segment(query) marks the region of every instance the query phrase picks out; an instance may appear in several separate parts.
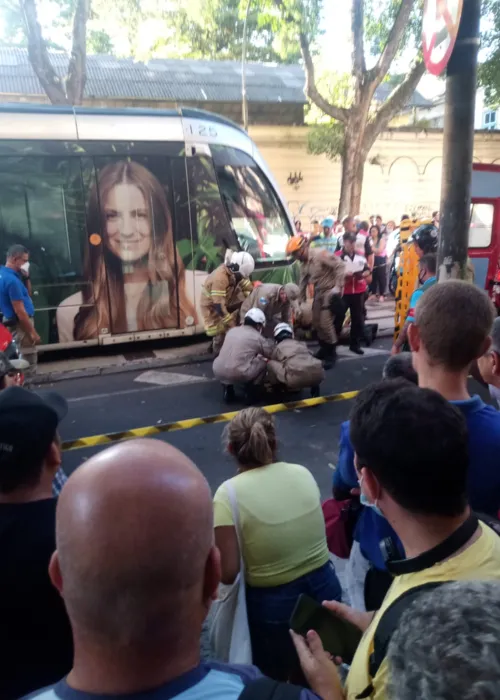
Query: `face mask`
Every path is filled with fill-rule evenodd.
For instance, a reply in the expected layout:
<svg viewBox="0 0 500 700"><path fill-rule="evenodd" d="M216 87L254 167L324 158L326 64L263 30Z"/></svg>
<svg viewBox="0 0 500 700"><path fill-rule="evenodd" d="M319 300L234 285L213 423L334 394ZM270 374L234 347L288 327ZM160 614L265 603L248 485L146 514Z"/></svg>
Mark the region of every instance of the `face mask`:
<svg viewBox="0 0 500 700"><path fill-rule="evenodd" d="M359 482L359 486L361 490L360 497L360 503L364 506L368 507L374 510L380 517L385 518L384 514L380 510L376 503L371 503L363 492L362 489L362 482L364 477L362 476Z"/></svg>
<svg viewBox="0 0 500 700"><path fill-rule="evenodd" d="M29 272L30 264L29 262L25 262L21 267L21 271L22 269L27 275Z"/></svg>

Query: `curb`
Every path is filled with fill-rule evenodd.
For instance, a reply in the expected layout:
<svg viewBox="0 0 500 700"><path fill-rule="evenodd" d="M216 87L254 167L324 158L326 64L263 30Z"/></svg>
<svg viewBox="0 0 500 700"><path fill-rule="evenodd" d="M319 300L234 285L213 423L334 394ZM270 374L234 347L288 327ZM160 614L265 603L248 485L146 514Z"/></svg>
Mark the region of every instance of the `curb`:
<svg viewBox="0 0 500 700"><path fill-rule="evenodd" d="M173 367L186 364L192 364L208 362L213 360L213 356L209 353L197 354L194 353L183 356L168 358L151 358L140 360L135 360L125 363L100 367L92 367L80 369L50 372L37 375L35 382L27 382L27 384L44 385L67 380L106 376L136 371ZM394 332L390 329L385 329L377 334L377 339L381 338L392 337Z"/></svg>

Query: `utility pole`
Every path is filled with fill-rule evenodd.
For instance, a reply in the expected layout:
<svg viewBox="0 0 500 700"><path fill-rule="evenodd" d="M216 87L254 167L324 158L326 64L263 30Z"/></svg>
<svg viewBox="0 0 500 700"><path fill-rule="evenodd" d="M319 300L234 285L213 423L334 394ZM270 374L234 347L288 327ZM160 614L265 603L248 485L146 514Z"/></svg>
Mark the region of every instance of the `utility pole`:
<svg viewBox="0 0 500 700"><path fill-rule="evenodd" d="M477 60L479 45L479 32L481 0L464 0L462 14L455 46L447 67L441 203L440 235L438 253L439 281L465 278L468 250L470 211L470 192L473 156L475 101L477 86Z"/></svg>
<svg viewBox="0 0 500 700"><path fill-rule="evenodd" d="M246 66L247 44L247 27L251 0L247 0L243 29L242 50L242 115L243 127L248 133L248 104L246 86Z"/></svg>

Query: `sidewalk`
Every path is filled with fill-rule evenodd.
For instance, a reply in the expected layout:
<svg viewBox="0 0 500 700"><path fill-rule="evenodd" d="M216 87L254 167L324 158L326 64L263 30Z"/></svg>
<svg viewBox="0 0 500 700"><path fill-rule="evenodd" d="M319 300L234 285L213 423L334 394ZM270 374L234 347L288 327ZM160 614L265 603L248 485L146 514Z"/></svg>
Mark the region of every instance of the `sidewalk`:
<svg viewBox="0 0 500 700"><path fill-rule="evenodd" d="M96 347L94 355L61 359L51 353L50 358L44 359L44 355L40 354L36 380L36 384L47 384L63 380L114 374L131 371L141 371L184 364L205 362L212 359L212 355L208 352L209 340L201 335L188 344L184 343L181 347L172 346L159 349L152 349L138 342L134 347L134 351L114 354L106 354ZM391 298L381 304L375 302L367 304L368 320L379 324L378 338L392 336L394 325L394 315L395 301Z"/></svg>

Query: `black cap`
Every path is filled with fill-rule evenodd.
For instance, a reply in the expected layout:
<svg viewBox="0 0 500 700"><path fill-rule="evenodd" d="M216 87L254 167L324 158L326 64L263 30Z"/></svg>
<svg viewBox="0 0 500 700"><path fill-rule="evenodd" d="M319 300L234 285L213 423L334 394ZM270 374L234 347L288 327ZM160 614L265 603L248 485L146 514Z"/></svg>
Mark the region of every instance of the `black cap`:
<svg viewBox="0 0 500 700"><path fill-rule="evenodd" d="M0 391L0 482L2 471L11 469L17 465L23 465L29 470L29 465L41 465L47 453L56 433L58 425L67 413L67 404L65 398L54 392L34 393L20 387L16 386Z"/></svg>

